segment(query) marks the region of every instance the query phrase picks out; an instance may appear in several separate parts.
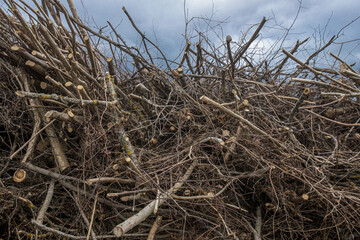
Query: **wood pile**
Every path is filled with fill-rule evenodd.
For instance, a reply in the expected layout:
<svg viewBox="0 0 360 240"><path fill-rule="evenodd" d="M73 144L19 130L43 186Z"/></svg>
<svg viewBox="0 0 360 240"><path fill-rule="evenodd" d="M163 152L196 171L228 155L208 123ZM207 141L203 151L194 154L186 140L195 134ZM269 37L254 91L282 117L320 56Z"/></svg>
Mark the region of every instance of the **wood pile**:
<svg viewBox="0 0 360 240"><path fill-rule="evenodd" d="M124 13L141 38L141 45L137 47L127 45L124 37L109 23L111 34L103 35L100 31L85 25L79 17L72 0L65 6L57 0L29 1L4 0L0 14L0 239L108 239L120 237L128 239L360 239L360 74L336 55L329 53L333 61L327 69L310 63L332 43L334 37L322 48L302 60L295 55L307 40L297 41L291 49L280 49L277 59L267 56L255 61L251 47L266 23L265 18L251 29L241 44L233 42L229 35L222 45L215 47L207 38L195 43L188 41L180 58L175 61L169 60L157 45L136 26L136 20L123 8ZM104 45L110 55L104 54Z"/></svg>

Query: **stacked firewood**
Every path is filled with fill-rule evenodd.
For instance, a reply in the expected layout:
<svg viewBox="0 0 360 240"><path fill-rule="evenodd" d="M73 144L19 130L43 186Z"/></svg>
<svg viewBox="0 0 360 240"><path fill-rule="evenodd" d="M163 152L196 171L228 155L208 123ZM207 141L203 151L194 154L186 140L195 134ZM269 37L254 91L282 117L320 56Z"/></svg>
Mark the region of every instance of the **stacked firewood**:
<svg viewBox="0 0 360 240"><path fill-rule="evenodd" d="M333 65L326 69L309 63L319 54L324 53L335 38L302 61L296 54L308 39L296 42L291 49L279 49L277 58L254 59L251 46L257 39L261 30L268 21L264 18L239 45L227 35L222 46L213 49L211 41L202 36L202 41L193 43L187 39L181 57L174 61L168 60L161 49L136 26L136 20L123 8L124 13L140 37L141 45L137 47L127 45L125 40L109 22L109 35L82 23L72 0L65 6L57 0L34 1L30 4L25 1L5 0L0 11L0 101L1 105L0 122L0 239L35 238L101 239L121 237L128 239L351 239L359 238L360 204L360 75L354 68L332 53Z"/></svg>

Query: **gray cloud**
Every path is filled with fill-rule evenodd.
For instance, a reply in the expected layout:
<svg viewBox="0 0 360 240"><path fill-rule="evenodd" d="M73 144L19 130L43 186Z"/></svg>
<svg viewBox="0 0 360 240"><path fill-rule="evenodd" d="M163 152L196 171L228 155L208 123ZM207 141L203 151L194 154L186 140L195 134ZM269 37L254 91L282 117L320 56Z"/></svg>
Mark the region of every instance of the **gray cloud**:
<svg viewBox="0 0 360 240"><path fill-rule="evenodd" d="M80 14L87 17L90 24L93 24L92 19L100 26L105 26L107 19L115 25L119 24L118 31L127 41L134 44L138 42L138 36L129 23L121 9L124 5L140 29L155 41L166 51L170 58L175 56L180 50L180 44L184 43L182 35L185 29L184 10L184 1L156 0L140 0L134 1L126 0L122 1L112 0L75 0ZM222 31L218 31L217 40L214 33L209 32L209 37L214 37L213 42L219 42L227 35L232 35L234 40L240 40L244 31L253 24L260 22L263 16L271 20L266 24L266 28L261 32L264 46L274 42L284 33L284 28L290 28L300 5L298 0L256 0L252 1L238 0L187 0L186 9L189 19L193 17L211 18L217 21L227 20L222 25ZM313 38L311 44L315 48L327 41L343 27L359 15L360 1L354 0L321 0L317 1L302 0L301 9L297 19L285 43L291 45L298 39L303 39L309 36ZM360 50L357 46L359 41L343 45L343 56L352 61L359 61ZM341 32L341 38L336 42L348 41L359 37L358 31L360 23L359 20ZM193 31L195 26L202 32L206 32L210 27L195 18L188 27ZM334 45L332 51L340 45ZM82 9L83 4L87 10ZM213 21L212 26L217 25Z"/></svg>

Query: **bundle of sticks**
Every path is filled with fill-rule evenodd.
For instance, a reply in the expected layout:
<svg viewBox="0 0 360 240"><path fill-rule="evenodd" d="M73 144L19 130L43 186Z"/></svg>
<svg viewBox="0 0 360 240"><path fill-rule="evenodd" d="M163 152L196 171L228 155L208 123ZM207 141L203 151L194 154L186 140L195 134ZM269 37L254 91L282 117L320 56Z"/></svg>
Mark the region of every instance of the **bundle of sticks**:
<svg viewBox="0 0 360 240"><path fill-rule="evenodd" d="M121 237L125 239L324 239L359 237L360 175L360 74L338 56L325 51L335 38L303 60L295 55L308 40L297 41L291 49L279 49L276 59L264 55L262 60L254 57L252 44L258 39L259 33L267 22L265 18L244 36L241 44L236 43L228 35L221 46L214 48L210 40L201 35L202 41L193 43L187 39L180 58L174 61L167 59L162 50L136 26L136 22L124 7L123 12L139 35L141 43L139 47L129 46L113 25L108 22L109 35L104 35L101 31L87 26L80 18L72 0L65 7L59 0L29 1L5 0L0 12L0 105L2 110L0 114L0 204L0 237L4 239L29 237L37 239L43 237L78 239L107 239ZM321 68L309 63L320 53L328 54L333 60L333 65Z"/></svg>

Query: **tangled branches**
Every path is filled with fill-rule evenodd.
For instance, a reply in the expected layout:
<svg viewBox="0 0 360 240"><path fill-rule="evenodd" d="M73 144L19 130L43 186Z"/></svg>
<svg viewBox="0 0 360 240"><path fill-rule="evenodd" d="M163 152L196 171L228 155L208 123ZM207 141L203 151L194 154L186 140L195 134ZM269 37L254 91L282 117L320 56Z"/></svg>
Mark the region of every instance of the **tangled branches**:
<svg viewBox="0 0 360 240"><path fill-rule="evenodd" d="M360 204L359 175L360 117L360 74L334 54L334 68L319 68L297 58L295 54L306 40L297 42L292 50L282 49L282 58L277 64L270 64L265 60L256 63L247 52L266 22L265 17L244 44L234 50L235 45L230 36L225 39L222 47L212 51L208 48L209 40L195 43L188 42L179 62L171 62L151 40L141 32L125 8L123 10L142 39L141 48L130 47L111 25L113 37L107 37L83 24L71 0L68 0L70 11L56 0L36 2L36 10L24 2L7 0L8 13L0 8L0 69L1 93L0 212L3 217L0 222L0 237L9 239L17 236L40 237L49 236L77 239L97 239L121 237L125 239L283 239L314 239L355 238L359 236ZM104 56L97 45L99 41L108 44L112 56ZM161 59L153 58L151 49L160 52Z"/></svg>

